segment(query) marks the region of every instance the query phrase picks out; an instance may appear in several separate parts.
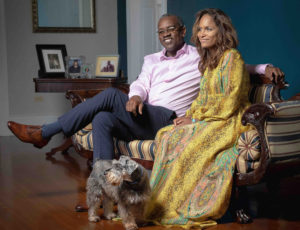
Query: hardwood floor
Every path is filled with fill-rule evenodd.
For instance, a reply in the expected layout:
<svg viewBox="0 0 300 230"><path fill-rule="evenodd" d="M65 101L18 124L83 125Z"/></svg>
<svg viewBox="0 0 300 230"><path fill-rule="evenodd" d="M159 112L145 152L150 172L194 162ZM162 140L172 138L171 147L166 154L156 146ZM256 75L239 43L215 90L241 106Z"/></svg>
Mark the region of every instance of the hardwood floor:
<svg viewBox="0 0 300 230"><path fill-rule="evenodd" d="M86 165L86 160L82 158L72 149L67 155L57 154L52 159L46 159L44 153L59 144L63 140L59 137L53 140L43 149L37 149L30 145L22 143L14 137L0 137L0 230L34 230L38 229L47 230L111 230L124 229L120 222L104 220L98 223L89 223L87 217L87 213L76 213L74 210L75 205L85 201L85 182L89 172ZM250 204L252 213L256 216L253 223L245 225L238 224L231 220L229 214L222 219L222 223L210 228L213 230L262 229L267 230L280 229L300 229L300 176L299 176L282 181L279 191L279 197L268 195L264 184L256 186L250 188L251 201ZM166 228L158 226L141 228L147 230L161 230ZM170 228L173 229L182 229L180 228Z"/></svg>

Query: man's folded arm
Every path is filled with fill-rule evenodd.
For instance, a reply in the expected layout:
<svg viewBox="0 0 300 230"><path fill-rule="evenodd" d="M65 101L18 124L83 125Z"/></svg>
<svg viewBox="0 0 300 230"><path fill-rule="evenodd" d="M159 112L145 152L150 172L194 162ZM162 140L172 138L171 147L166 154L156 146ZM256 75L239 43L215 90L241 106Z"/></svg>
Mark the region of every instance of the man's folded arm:
<svg viewBox="0 0 300 230"><path fill-rule="evenodd" d="M146 57L144 59L144 64L143 64L141 73L135 81L131 83L130 88L129 95L128 93L129 99L134 96L138 96L141 98L143 102L147 99L151 84L151 76L149 68L149 64Z"/></svg>
<svg viewBox="0 0 300 230"><path fill-rule="evenodd" d="M249 73L252 74L257 74L261 75L262 73L266 77L273 81L273 79L276 83L279 79L283 79L285 75L283 71L280 68L276 67L275 67L271 64L264 64L252 65L246 64L246 67Z"/></svg>

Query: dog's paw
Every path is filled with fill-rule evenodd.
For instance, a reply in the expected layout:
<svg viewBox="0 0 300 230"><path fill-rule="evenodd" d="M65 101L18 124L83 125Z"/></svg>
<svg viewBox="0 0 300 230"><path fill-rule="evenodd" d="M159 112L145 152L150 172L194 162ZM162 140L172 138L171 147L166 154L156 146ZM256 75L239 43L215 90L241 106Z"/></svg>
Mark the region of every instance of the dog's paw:
<svg viewBox="0 0 300 230"><path fill-rule="evenodd" d="M134 223L126 223L128 224L124 224L125 229L128 230L138 230L138 226Z"/></svg>
<svg viewBox="0 0 300 230"><path fill-rule="evenodd" d="M105 219L109 220L113 220L112 219L117 217L117 214L113 212L105 215L104 214Z"/></svg>
<svg viewBox="0 0 300 230"><path fill-rule="evenodd" d="M95 215L93 216L89 216L88 219L90 222L99 222L100 221L100 217Z"/></svg>

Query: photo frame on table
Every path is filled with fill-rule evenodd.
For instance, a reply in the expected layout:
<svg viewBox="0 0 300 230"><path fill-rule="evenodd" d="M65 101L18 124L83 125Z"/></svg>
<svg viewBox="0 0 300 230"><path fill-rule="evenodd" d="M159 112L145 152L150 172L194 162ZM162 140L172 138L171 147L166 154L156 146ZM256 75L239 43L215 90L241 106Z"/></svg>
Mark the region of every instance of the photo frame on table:
<svg viewBox="0 0 300 230"><path fill-rule="evenodd" d="M66 59L66 75L65 73L66 78L81 78L82 76L82 70L83 66L85 63L85 56L67 56Z"/></svg>
<svg viewBox="0 0 300 230"><path fill-rule="evenodd" d="M64 77L65 75L65 58L67 55L66 46L62 44L36 44L36 49L39 63L40 69L38 74L40 78L57 78Z"/></svg>
<svg viewBox="0 0 300 230"><path fill-rule="evenodd" d="M81 77L86 78L90 78L88 79L94 78L94 64L89 63L85 63L82 65L81 72L82 73Z"/></svg>
<svg viewBox="0 0 300 230"><path fill-rule="evenodd" d="M118 77L119 73L119 62L120 56L118 55L98 55L96 59L95 73L95 77Z"/></svg>

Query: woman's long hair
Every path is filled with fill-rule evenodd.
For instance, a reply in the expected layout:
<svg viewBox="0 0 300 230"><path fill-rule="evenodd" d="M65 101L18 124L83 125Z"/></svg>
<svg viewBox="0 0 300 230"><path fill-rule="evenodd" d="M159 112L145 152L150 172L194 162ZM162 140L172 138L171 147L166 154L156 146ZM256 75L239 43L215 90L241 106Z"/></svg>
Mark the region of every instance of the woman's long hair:
<svg viewBox="0 0 300 230"><path fill-rule="evenodd" d="M238 44L238 40L236 31L232 24L231 20L222 10L213 8L209 8L200 11L196 14L196 18L195 22L193 26L193 32L191 40L195 45L201 58L201 60L198 67L201 73L203 74L206 68L213 69L217 67L219 61L223 54L227 49L236 48ZM214 52L211 52L210 49L202 48L200 42L198 38L198 29L199 23L202 17L207 14L210 15L213 19L215 23L219 30L217 36L217 41L215 45L216 49Z"/></svg>

